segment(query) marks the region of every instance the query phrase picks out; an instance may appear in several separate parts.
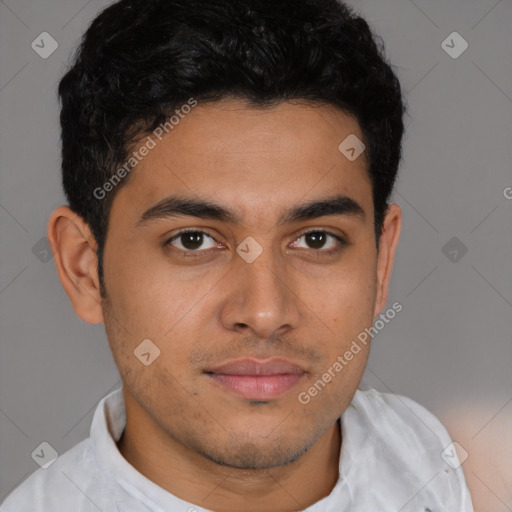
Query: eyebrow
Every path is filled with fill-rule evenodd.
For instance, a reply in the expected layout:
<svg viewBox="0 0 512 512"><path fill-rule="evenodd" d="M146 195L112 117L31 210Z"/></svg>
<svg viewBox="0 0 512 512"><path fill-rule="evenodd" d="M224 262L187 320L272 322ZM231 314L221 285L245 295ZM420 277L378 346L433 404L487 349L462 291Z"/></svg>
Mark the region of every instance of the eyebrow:
<svg viewBox="0 0 512 512"><path fill-rule="evenodd" d="M199 200L187 197L171 196L164 199L144 212L137 223L137 226L145 224L151 221L181 216L190 216L205 219L221 221L227 223L238 224L241 218L237 212L224 206L205 200ZM324 199L303 203L284 212L277 221L277 225L290 224L294 222L308 220L331 215L343 215L357 218L361 220L365 220L365 210L353 199L344 195L336 195Z"/></svg>

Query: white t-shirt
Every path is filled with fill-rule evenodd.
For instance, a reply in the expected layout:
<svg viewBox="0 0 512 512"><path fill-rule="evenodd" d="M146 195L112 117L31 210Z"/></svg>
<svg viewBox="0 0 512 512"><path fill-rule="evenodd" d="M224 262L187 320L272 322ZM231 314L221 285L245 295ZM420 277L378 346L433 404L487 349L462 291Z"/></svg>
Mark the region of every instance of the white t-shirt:
<svg viewBox="0 0 512 512"><path fill-rule="evenodd" d="M439 420L419 404L403 396L379 392L373 389L358 389L350 405L341 417L342 442L339 465L339 479L329 495L307 508L308 512L474 512L462 469L458 464L458 458L453 447L444 450L452 443L448 433ZM145 477L123 458L116 445L127 423L121 387L102 399L95 412L89 437L61 455L47 469L39 468L11 493L0 507L1 512L209 512L199 506L179 499Z"/></svg>

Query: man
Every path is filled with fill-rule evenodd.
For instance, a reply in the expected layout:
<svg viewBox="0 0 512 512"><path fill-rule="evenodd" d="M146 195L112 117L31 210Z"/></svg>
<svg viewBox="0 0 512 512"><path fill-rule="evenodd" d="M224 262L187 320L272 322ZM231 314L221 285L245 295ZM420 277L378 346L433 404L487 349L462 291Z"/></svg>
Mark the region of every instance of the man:
<svg viewBox="0 0 512 512"><path fill-rule="evenodd" d="M64 189L70 204L54 210L47 228L60 279L79 318L90 323L103 323L124 386L102 399L95 413L90 437L29 477L3 504L1 512L116 511L375 511L473 511L460 464L447 464L441 455L452 440L436 418L411 399L359 388L376 323L388 322L403 308L398 301L386 309L390 277L401 228L400 206L388 203L400 160L404 110L399 82L377 46L366 22L336 0L122 0L103 11L89 27L73 64L60 83Z"/></svg>

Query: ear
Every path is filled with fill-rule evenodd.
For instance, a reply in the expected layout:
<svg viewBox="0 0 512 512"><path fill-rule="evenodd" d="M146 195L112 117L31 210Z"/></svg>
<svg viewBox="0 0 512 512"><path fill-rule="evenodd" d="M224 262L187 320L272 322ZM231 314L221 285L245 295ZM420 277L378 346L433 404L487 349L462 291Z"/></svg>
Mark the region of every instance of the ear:
<svg viewBox="0 0 512 512"><path fill-rule="evenodd" d="M396 248L399 240L401 230L402 218L402 212L398 204L393 203L388 207L383 224L383 230L381 235L377 260L377 281L376 298L374 310L374 321L381 312L387 303L389 290L389 284L391 276Z"/></svg>
<svg viewBox="0 0 512 512"><path fill-rule="evenodd" d="M83 321L94 324L103 322L99 281L97 267L97 258L96 254L97 244L87 223L67 206L61 206L52 213L49 219L47 230L47 236L54 258L59 278L69 298L76 313Z"/></svg>

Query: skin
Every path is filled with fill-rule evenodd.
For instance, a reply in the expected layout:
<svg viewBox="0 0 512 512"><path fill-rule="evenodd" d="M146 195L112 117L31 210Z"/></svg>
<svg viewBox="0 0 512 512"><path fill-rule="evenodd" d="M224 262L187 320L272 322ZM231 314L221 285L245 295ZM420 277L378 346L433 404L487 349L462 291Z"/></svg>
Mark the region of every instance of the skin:
<svg viewBox="0 0 512 512"><path fill-rule="evenodd" d="M377 253L373 225L373 203L365 153L351 163L337 148L350 133L363 138L356 119L333 107L285 102L271 109L254 109L235 99L195 107L138 165L114 197L104 253L105 299L100 296L94 238L87 224L64 205L53 212L48 225L48 235L61 281L79 318L90 323L104 322L109 343L122 378L128 425L118 444L121 453L136 469L158 485L186 501L216 511L287 511L304 509L329 494L337 480L341 437L337 419L350 403L364 371L369 351L369 343L305 406L298 401L298 394L309 389L349 348L353 340L379 316L387 302L390 276L401 227L401 210L397 204L390 204ZM295 387L278 398L258 404L222 389L204 373L205 369L241 357L263 358L281 356L301 365L307 373ZM236 224L181 215L139 223L141 214L171 194L208 200L236 211L240 218ZM334 193L347 195L361 205L366 215L330 215L281 225L276 221L284 211L303 203L330 198ZM164 244L182 228L193 228L208 233L194 258L184 256L186 240L178 238L169 246ZM160 348L160 356L146 367L134 355L134 349L146 338ZM237 246L250 235L264 251L250 264L236 253ZM330 235L317 247L303 233L310 230L325 231L344 237L348 245L340 247Z"/></svg>

